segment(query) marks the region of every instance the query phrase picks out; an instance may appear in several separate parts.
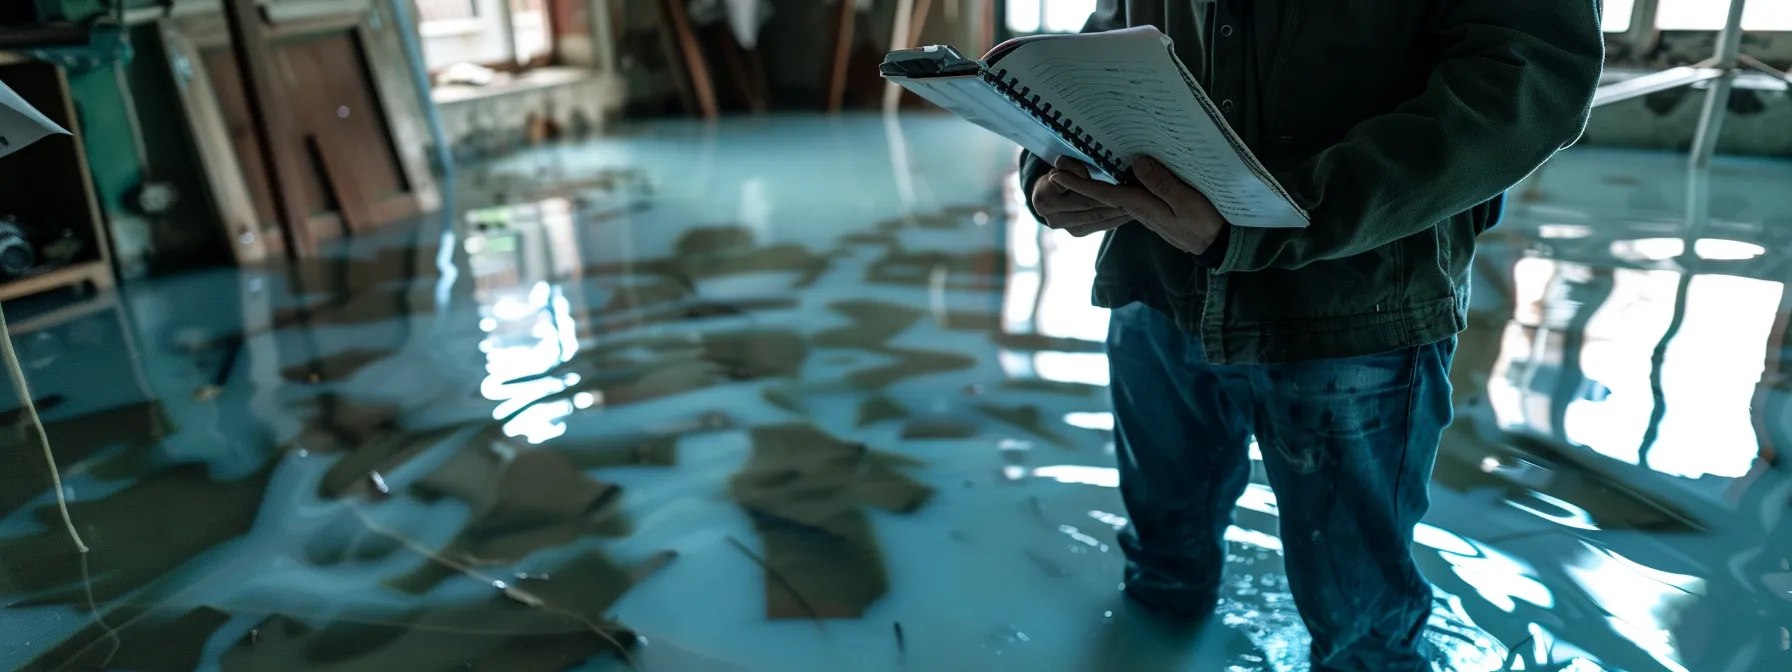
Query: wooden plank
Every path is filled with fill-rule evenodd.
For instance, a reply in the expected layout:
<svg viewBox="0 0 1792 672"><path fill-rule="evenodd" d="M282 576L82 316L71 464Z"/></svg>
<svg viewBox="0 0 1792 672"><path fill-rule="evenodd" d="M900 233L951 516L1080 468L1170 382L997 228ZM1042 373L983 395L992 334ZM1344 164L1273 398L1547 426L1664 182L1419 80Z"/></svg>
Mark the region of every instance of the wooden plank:
<svg viewBox="0 0 1792 672"><path fill-rule="evenodd" d="M91 298L74 302L16 322L9 322L7 326L10 333L15 336L29 333L61 324L77 318L98 313L118 306L117 294L113 292L103 292ZM130 356L133 362L141 362L140 358L135 355L135 348L128 337L129 331L125 330L127 346L131 351Z"/></svg>
<svg viewBox="0 0 1792 672"><path fill-rule="evenodd" d="M323 168L324 177L348 232L358 232L377 227L381 222L375 220L369 209L369 196L363 188L363 182L356 177L354 156L337 141L320 139L316 134L307 134L306 139L307 145L315 152Z"/></svg>
<svg viewBox="0 0 1792 672"><path fill-rule="evenodd" d="M913 47L919 45L925 24L931 8L932 0L917 0L911 25L907 45Z"/></svg>
<svg viewBox="0 0 1792 672"><path fill-rule="evenodd" d="M249 114L268 177L269 194L284 238L289 257L311 257L317 253L316 242L307 225L307 215L301 197L303 187L299 180L302 163L296 154L294 124L286 108L284 89L275 75L272 49L254 0L223 0L224 13L231 38L231 50L236 60L249 106Z"/></svg>
<svg viewBox="0 0 1792 672"><path fill-rule="evenodd" d="M836 0L837 6L834 31L833 52L829 67L826 89L827 95L825 106L830 113L837 113L843 110L847 79L847 71L850 60L851 48L855 39L856 15L853 0Z"/></svg>
<svg viewBox="0 0 1792 672"><path fill-rule="evenodd" d="M663 16L677 42L703 119L712 120L718 118L719 112L714 86L701 47L696 38L682 0L662 0Z"/></svg>
<svg viewBox="0 0 1792 672"><path fill-rule="evenodd" d="M92 283L101 289L112 287L111 273L109 264L98 261L90 261L70 265L65 267L0 284L0 301L10 300L64 287Z"/></svg>
<svg viewBox="0 0 1792 672"><path fill-rule="evenodd" d="M115 283L112 271L108 226L97 196L84 142L84 133L81 128L66 73L62 67L56 67L56 74L62 97L64 118L70 120L68 128L71 132L76 162L78 166L86 202L91 239L98 253L98 263L90 266L90 282L99 290L111 289Z"/></svg>
<svg viewBox="0 0 1792 672"><path fill-rule="evenodd" d="M374 31L364 20L357 29L358 41L380 111L385 119L390 141L396 149L403 176L418 211L432 211L441 206L441 194L430 166L431 159L425 148L433 142L426 121L425 108L434 104L413 83L396 30L389 29Z"/></svg>
<svg viewBox="0 0 1792 672"><path fill-rule="evenodd" d="M259 264L269 255L268 240L244 179L244 171L231 144L215 92L197 46L175 20L163 20L159 25L166 57L184 110L186 119L216 212L220 215L233 255L239 265Z"/></svg>

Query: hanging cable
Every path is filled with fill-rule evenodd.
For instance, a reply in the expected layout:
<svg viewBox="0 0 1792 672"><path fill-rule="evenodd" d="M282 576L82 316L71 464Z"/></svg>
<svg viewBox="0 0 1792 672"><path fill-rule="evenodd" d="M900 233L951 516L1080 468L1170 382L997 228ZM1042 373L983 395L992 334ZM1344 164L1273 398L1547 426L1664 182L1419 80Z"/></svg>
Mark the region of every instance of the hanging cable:
<svg viewBox="0 0 1792 672"><path fill-rule="evenodd" d="M85 554L88 550L72 521L60 476L45 428L39 416L22 368L12 343L11 335L6 323L3 309L0 309L0 353L20 401L24 415L37 435L44 457L49 469L58 507L67 532L80 553Z"/></svg>

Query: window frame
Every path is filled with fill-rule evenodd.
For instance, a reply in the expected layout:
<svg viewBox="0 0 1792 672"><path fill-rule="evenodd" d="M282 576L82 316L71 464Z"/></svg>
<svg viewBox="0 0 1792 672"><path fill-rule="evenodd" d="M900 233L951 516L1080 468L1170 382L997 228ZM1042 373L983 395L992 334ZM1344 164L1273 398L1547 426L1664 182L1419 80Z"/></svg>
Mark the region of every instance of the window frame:
<svg viewBox="0 0 1792 672"><path fill-rule="evenodd" d="M433 75L455 64L467 62L496 71L513 73L553 64L558 48L553 17L556 4L566 0L544 0L541 9L546 36L547 50L526 60L519 59L516 29L516 15L512 0L474 0L474 17L418 21L417 26L427 70ZM490 33L485 39L501 42L503 54L495 59L446 59L440 64L430 64L430 41L459 38ZM417 6L419 0L410 0L420 17L422 12ZM496 11L484 11L489 7L494 7ZM465 47L475 51L477 47Z"/></svg>

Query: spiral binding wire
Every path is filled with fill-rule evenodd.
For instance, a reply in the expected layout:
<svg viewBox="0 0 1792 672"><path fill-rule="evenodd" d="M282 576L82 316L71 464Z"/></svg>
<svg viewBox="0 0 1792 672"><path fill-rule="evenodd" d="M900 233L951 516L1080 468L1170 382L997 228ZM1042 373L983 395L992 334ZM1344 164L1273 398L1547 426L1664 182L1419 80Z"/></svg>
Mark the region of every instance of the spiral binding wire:
<svg viewBox="0 0 1792 672"><path fill-rule="evenodd" d="M1006 69L983 72L983 79L1016 104L1053 130L1058 136L1095 161L1097 166L1115 178L1125 180L1122 175L1126 173L1113 153L1072 121L1063 117L1062 112L1052 110L1049 104L1041 104L1039 95L1030 95L1030 87L1023 87L1017 78L1008 78Z"/></svg>

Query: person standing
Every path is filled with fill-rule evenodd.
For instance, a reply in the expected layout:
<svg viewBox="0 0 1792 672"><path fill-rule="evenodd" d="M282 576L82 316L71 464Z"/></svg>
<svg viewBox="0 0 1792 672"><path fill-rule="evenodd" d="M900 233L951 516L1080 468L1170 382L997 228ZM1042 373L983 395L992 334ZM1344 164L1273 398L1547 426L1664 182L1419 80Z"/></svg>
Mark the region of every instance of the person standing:
<svg viewBox="0 0 1792 672"><path fill-rule="evenodd" d="M1022 156L1021 175L1031 209L1045 225L1081 236L1105 232L1093 294L1095 303L1113 309L1108 339L1121 491L1132 522L1122 533L1127 597L1157 612L1198 619L1215 607L1225 555L1223 534L1252 471L1247 449L1254 435L1278 501L1290 591L1312 638L1312 668L1326 672L1430 670L1422 635L1433 595L1410 555L1413 530L1429 506L1428 485L1441 432L1453 418L1448 375L1458 333L1465 327L1474 238L1500 218L1504 193L1583 133L1605 57L1598 0L1100 0L1084 33L1152 24L1173 38L1179 55L1252 151L1312 218L1310 228L1295 230L1230 227L1201 193L1146 156L1134 161L1135 186L1093 182L1081 166Z"/></svg>

